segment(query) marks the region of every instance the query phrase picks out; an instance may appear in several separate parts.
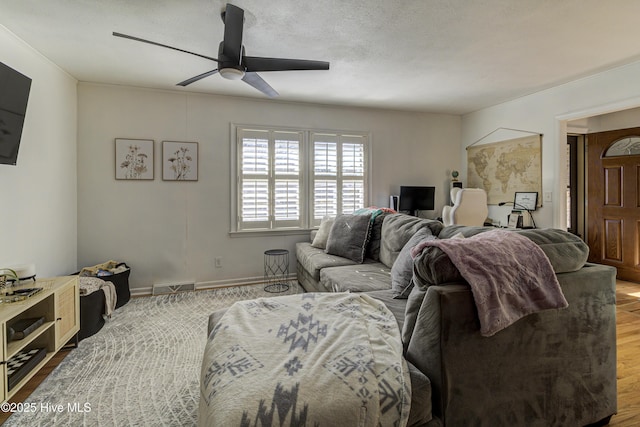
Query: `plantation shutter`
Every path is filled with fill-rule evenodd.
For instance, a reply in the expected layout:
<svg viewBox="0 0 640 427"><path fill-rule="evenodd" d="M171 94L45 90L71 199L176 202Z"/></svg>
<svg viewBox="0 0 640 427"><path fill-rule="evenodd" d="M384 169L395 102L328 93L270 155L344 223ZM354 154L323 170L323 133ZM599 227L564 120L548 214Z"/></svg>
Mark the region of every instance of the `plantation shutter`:
<svg viewBox="0 0 640 427"><path fill-rule="evenodd" d="M238 132L239 154L238 158L240 163L239 171L238 224L238 229L269 228L269 131L243 130Z"/></svg>
<svg viewBox="0 0 640 427"><path fill-rule="evenodd" d="M273 159L274 163L273 170L272 204L273 208L272 217L273 227L277 228L290 227L298 227L302 226L301 215L301 188L302 184L301 165L301 156L302 134L298 132L279 132L273 132Z"/></svg>
<svg viewBox="0 0 640 427"><path fill-rule="evenodd" d="M338 168L338 139L336 135L314 134L313 147L313 211L312 225L316 225L320 223L321 219L326 216L335 217L338 211L338 190L337 186Z"/></svg>
<svg viewBox="0 0 640 427"><path fill-rule="evenodd" d="M366 162L366 137L361 135L346 135L323 133L312 133L313 169L312 185L313 189L312 225L318 225L324 216L335 216L339 213L347 214L365 206L366 198L365 190Z"/></svg>
<svg viewBox="0 0 640 427"><path fill-rule="evenodd" d="M301 191L302 181L301 166L302 132L295 132L238 129L239 168L238 185L238 229L268 229L301 226Z"/></svg>
<svg viewBox="0 0 640 427"><path fill-rule="evenodd" d="M365 190L364 186L365 170L365 146L362 141L362 137L346 136L341 136L342 160L342 213L350 213L365 206Z"/></svg>

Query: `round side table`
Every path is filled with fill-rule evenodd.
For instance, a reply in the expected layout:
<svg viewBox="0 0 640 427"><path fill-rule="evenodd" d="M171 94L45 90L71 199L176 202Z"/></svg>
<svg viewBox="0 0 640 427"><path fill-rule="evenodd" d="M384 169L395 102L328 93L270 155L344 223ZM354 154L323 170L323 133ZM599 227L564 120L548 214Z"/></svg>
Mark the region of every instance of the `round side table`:
<svg viewBox="0 0 640 427"><path fill-rule="evenodd" d="M289 270L289 251L284 249L272 249L264 252L264 280L266 284L264 290L268 292L275 293L285 292L289 289L289 285L287 282Z"/></svg>

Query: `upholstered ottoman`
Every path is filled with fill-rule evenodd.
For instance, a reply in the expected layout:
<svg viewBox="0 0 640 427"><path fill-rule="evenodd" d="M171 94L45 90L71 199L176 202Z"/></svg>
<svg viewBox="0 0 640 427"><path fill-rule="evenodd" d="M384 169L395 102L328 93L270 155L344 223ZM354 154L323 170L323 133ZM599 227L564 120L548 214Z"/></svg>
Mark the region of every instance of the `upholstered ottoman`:
<svg viewBox="0 0 640 427"><path fill-rule="evenodd" d="M237 302L221 315L209 334L202 365L200 390L199 425L251 425L255 423L285 425L352 425L357 426L406 425L409 418L411 391L409 369L402 355L402 345L396 319L383 303L364 294L346 293L309 293Z"/></svg>

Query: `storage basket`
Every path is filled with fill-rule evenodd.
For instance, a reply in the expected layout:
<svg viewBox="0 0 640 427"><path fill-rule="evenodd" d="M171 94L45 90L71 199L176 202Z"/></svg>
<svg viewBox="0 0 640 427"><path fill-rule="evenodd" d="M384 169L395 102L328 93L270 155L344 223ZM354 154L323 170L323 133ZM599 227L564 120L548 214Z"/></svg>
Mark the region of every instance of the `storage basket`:
<svg viewBox="0 0 640 427"><path fill-rule="evenodd" d="M115 307L116 309L126 304L130 300L131 294L130 295L129 278L131 271L127 264L123 262L118 264L117 267L125 266L128 269L120 273L107 276L99 276L100 279L107 281L112 282L116 290L117 298L116 306Z"/></svg>

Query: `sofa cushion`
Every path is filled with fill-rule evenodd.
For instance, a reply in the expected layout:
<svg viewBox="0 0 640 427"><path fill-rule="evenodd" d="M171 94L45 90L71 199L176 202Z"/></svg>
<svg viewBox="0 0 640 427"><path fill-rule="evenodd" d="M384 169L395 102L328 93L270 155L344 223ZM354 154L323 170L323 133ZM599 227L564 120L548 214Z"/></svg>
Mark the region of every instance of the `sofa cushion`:
<svg viewBox="0 0 640 427"><path fill-rule="evenodd" d="M321 286L329 291L336 292L342 292L346 291L353 292L366 292L380 290L390 289L390 270L384 264L378 263L370 263L347 266L323 268L320 272L320 282Z"/></svg>
<svg viewBox="0 0 640 427"><path fill-rule="evenodd" d="M538 244L550 261L556 274L576 271L583 267L586 262L588 254L588 246L578 237L562 230L554 229L528 229L511 231L521 234ZM464 280L458 270L443 251L434 247L428 247L414 259L414 285L423 287L454 282L463 282ZM480 227L451 226L443 228L438 238L451 238L461 233L467 238L477 234L496 229L492 227Z"/></svg>
<svg viewBox="0 0 640 427"><path fill-rule="evenodd" d="M424 228L417 231L409 240L402 249L399 254L391 269L391 287L394 298L406 299L411 291L413 271L413 259L410 254L411 248L420 242L426 239L435 239L436 237L432 235L429 229Z"/></svg>
<svg viewBox="0 0 640 427"><path fill-rule="evenodd" d="M346 258L328 254L321 249L313 247L310 242L301 242L296 244L296 254L297 262L302 265L312 278L317 281L320 279L320 270L327 267L332 267L357 264L355 262Z"/></svg>
<svg viewBox="0 0 640 427"><path fill-rule="evenodd" d="M344 257L361 264L364 260L371 229L371 215L340 215L335 218L329 234L326 246L326 252L329 254Z"/></svg>
<svg viewBox="0 0 640 427"><path fill-rule="evenodd" d="M402 332L404 321L406 308L407 304L407 300L399 299L395 299L391 289L385 289L383 290L379 290L367 292L367 296L368 295L374 298L383 302L388 309L392 312L395 317L399 328Z"/></svg>
<svg viewBox="0 0 640 427"><path fill-rule="evenodd" d="M407 362L409 368L410 374L412 394L411 397L411 409L407 426L422 426L432 419L432 389L430 379L411 363ZM391 289L367 292L367 295L383 302L396 318L400 331L403 331L403 326L407 304L407 300L403 299L395 299Z"/></svg>
<svg viewBox="0 0 640 427"><path fill-rule="evenodd" d="M442 223L435 220L423 219L403 214L392 214L385 217L382 227L381 234L380 261L390 268L392 267L401 250L413 235L419 230L423 228L428 228L433 235L438 235L443 227Z"/></svg>
<svg viewBox="0 0 640 427"><path fill-rule="evenodd" d="M520 234L528 238L537 244L548 257L556 274L576 271L583 267L587 261L589 253L588 245L581 239L575 235L560 229L546 228L548 229L517 229L512 231ZM495 229L494 227L478 227L456 226L444 227L437 238L448 238L452 237L458 233L462 233L466 237L490 230Z"/></svg>
<svg viewBox="0 0 640 427"><path fill-rule="evenodd" d="M334 222L334 218L330 217L326 217L322 219L322 220L318 230L313 237L312 242L312 246L321 249L325 249L330 231L332 227Z"/></svg>

